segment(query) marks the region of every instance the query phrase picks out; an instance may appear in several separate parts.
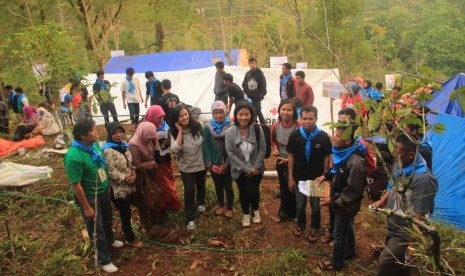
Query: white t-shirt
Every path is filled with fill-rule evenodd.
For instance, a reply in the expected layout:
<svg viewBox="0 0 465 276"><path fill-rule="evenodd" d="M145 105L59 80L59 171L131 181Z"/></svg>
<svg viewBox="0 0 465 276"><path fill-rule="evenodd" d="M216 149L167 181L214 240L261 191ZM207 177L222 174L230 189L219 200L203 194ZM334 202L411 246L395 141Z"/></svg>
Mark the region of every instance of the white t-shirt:
<svg viewBox="0 0 465 276"><path fill-rule="evenodd" d="M126 98L126 102L129 103L140 103L141 99L141 93L140 86L139 82L137 78L133 77L132 82L133 86L134 84L134 89L133 93L129 93L129 83L126 79L122 82L121 87L121 91L124 92L125 92Z"/></svg>
<svg viewBox="0 0 465 276"><path fill-rule="evenodd" d="M245 163L248 165L250 165L250 156L252 152L253 148L253 147L252 143L246 142L248 141L243 140L243 142L239 144L240 150L241 150L243 154L245 159Z"/></svg>

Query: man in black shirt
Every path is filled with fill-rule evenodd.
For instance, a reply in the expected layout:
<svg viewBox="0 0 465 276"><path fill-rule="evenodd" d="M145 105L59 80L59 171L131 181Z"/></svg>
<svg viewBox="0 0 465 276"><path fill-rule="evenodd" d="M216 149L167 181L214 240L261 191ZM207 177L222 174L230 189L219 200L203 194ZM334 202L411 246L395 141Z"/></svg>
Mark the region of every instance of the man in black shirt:
<svg viewBox="0 0 465 276"><path fill-rule="evenodd" d="M226 95L228 99L227 108L227 112L229 113L233 104L238 105L240 101L245 101L244 94L242 90L237 84L233 82L233 77L231 74L227 73L223 75L223 80L224 88L221 94L225 94Z"/></svg>
<svg viewBox="0 0 465 276"><path fill-rule="evenodd" d="M264 75L260 68L258 68L257 63L257 59L253 57L249 59L249 64L250 70L246 74L243 81L242 86L243 89L248 98L252 101L253 106L260 122L260 124L266 124L265 119L261 111L261 102L264 98L267 93L266 86L266 80Z"/></svg>
<svg viewBox="0 0 465 276"><path fill-rule="evenodd" d="M180 102L179 97L175 94L170 92L171 90L171 81L168 79L164 79L161 83L162 88L163 92L163 95L158 99L157 104L161 106L163 109L166 115L165 114L165 119L168 123L170 120L170 110L176 105Z"/></svg>
<svg viewBox="0 0 465 276"><path fill-rule="evenodd" d="M160 97L162 96L163 92L162 88L161 83L154 75L153 71L148 71L144 73L147 80L146 85L146 92L145 107L147 108L148 99L150 98L150 106L155 105Z"/></svg>
<svg viewBox="0 0 465 276"><path fill-rule="evenodd" d="M301 235L306 226L306 212L307 196L299 191L299 187L306 184L306 180L313 180L323 174L329 169L331 150L331 142L327 133L320 130L316 124L318 112L315 106L303 106L301 112L301 120L302 126L291 133L286 148L289 154L288 161L289 189L295 192L296 197L297 225L295 232L296 236ZM311 226L312 230L309 236L310 242L315 242L320 228L321 220L320 206L319 203L320 199L316 197L310 197L312 211L311 222Z"/></svg>

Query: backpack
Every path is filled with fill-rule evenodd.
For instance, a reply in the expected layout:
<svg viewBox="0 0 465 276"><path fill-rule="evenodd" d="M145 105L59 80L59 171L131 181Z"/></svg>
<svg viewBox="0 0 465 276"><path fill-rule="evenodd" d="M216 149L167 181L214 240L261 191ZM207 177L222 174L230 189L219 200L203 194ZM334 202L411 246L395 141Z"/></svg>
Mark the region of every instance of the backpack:
<svg viewBox="0 0 465 276"><path fill-rule="evenodd" d="M263 131L265 140L266 142L266 148L265 159L269 158L271 154L271 131L270 127L266 125L262 125L254 124L254 128L257 144L259 147L260 145L260 134L259 127L261 127Z"/></svg>

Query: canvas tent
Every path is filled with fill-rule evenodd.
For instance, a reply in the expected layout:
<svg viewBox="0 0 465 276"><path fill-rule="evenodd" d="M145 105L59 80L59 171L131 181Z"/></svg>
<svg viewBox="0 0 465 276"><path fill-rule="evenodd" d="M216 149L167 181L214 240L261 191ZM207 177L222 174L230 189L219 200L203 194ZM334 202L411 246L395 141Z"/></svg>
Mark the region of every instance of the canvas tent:
<svg viewBox="0 0 465 276"><path fill-rule="evenodd" d="M172 81L172 92L178 95L181 101L200 108L204 112L208 113L214 98L213 90L214 84L214 77L216 70L210 57L206 58L204 53L212 51L196 51L201 57L191 56L186 62L186 67L182 67L181 57L185 57L183 52L176 51L174 52L164 53L166 60L178 60L179 66L174 68L170 65L156 64L150 63L149 59L144 59L147 55L131 57L113 57L105 68L105 78L115 84L111 89L111 94L116 97L115 103L119 118L123 120L128 118L129 111L123 109L120 87L120 83L125 79L125 71L128 66L136 69L135 77L142 86L142 91L145 99L145 71L150 70L154 72L157 79L161 80L166 78ZM305 69L306 81L312 86L315 96L315 105L319 110L319 117L318 124L321 125L326 122L330 121L330 99L322 97L322 82L338 82L340 72L336 69ZM262 68L267 81L267 94L262 103L262 111L268 123L276 122L278 116L277 109L280 101L279 94L279 76L282 70L276 69ZM245 66L226 66L225 71L233 75L235 83L241 85L244 77L249 68ZM86 77L90 86L97 77L93 74ZM98 124L104 123L102 117L95 117ZM146 109L141 103L141 114L145 114ZM203 114L201 119L209 119L211 115ZM335 100L335 106L340 106L340 100ZM130 60L136 60L140 63L129 63ZM333 112L337 119L337 107ZM191 69L194 63L199 68ZM202 60L197 64L194 60ZM325 126L323 129L328 130Z"/></svg>
<svg viewBox="0 0 465 276"><path fill-rule="evenodd" d="M436 196L434 218L454 225L461 229L465 230L465 177L465 138L465 114L457 101L450 101L450 96L453 91L465 85L465 74L460 73L443 84L441 91L435 92L434 97L427 105L431 109L438 112L439 115L430 114L427 116L429 124L444 123L446 130L443 134L432 133L431 137L431 141L433 148L433 171L438 180L439 185L439 189Z"/></svg>

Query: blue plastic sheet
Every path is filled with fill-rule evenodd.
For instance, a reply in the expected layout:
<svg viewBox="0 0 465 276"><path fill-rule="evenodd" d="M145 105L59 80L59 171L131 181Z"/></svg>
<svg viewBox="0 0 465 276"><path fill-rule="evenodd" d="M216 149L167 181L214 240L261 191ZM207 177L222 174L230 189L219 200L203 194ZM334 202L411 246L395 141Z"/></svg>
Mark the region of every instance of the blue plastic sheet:
<svg viewBox="0 0 465 276"><path fill-rule="evenodd" d="M142 73L148 71L158 72L177 71L204 68L214 66L213 58L218 58L228 66L228 60L225 55L223 50L205 50L203 51L177 51L139 55L118 57L112 57L106 65L104 69L106 74L125 74L126 68L131 67L135 69L136 73ZM234 66L238 65L240 50L230 50L230 55L234 62Z"/></svg>
<svg viewBox="0 0 465 276"><path fill-rule="evenodd" d="M465 134L465 118L458 117L447 114L441 113L437 117L437 123L445 123L446 131L442 134L438 134L434 133L431 137L431 141L433 148L433 171L438 180L439 185L439 189L435 199L435 210L433 216L434 219L451 224L465 231Z"/></svg>

